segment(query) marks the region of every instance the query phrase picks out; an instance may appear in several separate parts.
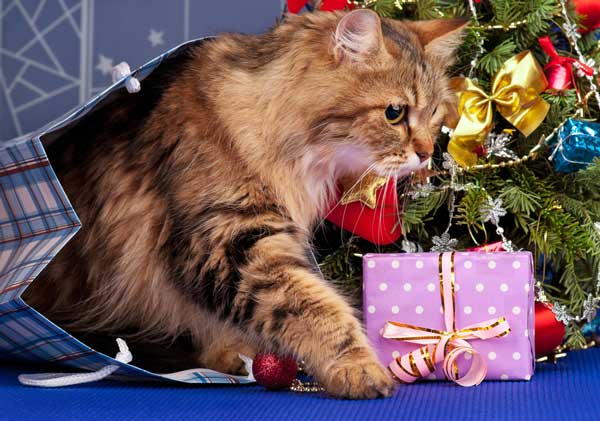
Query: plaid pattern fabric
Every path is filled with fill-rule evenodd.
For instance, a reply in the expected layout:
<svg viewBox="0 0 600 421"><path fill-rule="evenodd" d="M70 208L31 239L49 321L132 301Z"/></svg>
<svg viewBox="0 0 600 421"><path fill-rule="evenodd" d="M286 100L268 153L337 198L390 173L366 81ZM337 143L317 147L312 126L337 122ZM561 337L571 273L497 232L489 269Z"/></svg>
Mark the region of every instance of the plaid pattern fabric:
<svg viewBox="0 0 600 421"><path fill-rule="evenodd" d="M81 227L80 222L57 178L44 151L41 139L46 134L71 124L124 85L125 80L121 80L79 108L35 133L0 144L0 357L37 362L50 362L85 371L95 371L112 364L120 367L110 378L133 380L158 380L200 384L221 383L234 384L250 382L246 377L228 375L206 369L195 369L169 374L154 374L129 364L121 363L88 347L51 322L24 302L20 297L23 292L50 261ZM171 55L180 52L198 40L177 47L151 61L132 74L141 80L158 67L160 63Z"/></svg>
<svg viewBox="0 0 600 421"><path fill-rule="evenodd" d="M0 156L0 303L5 303L18 297L44 267L79 228L80 224L52 170L39 140L31 140L2 149Z"/></svg>

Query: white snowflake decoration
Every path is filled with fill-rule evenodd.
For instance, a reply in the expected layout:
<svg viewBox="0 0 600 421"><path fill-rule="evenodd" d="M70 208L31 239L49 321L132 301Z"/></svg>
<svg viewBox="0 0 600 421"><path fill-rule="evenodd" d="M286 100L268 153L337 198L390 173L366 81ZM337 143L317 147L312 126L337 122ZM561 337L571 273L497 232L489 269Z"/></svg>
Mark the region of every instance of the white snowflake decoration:
<svg viewBox="0 0 600 421"><path fill-rule="evenodd" d="M425 198L429 196L435 189L435 188L432 183L428 183L424 184L417 184L415 185L413 190L409 193L409 196L413 199Z"/></svg>
<svg viewBox="0 0 600 421"><path fill-rule="evenodd" d="M596 315L598 306L596 301L592 295L593 294L589 294L585 301L583 305L583 316L588 322L592 322L594 319Z"/></svg>
<svg viewBox="0 0 600 421"><path fill-rule="evenodd" d="M557 320L565 324L565 325L569 323L571 319L571 317L568 312L566 306L559 303L554 303L553 307L552 308L552 312L554 313Z"/></svg>
<svg viewBox="0 0 600 421"><path fill-rule="evenodd" d="M578 26L575 24L565 22L562 26L565 32L565 35L575 41L582 37L581 36L578 31Z"/></svg>
<svg viewBox="0 0 600 421"><path fill-rule="evenodd" d="M431 247L431 251L438 252L443 252L454 251L458 243L458 240L450 237L450 235L448 232L444 232L441 236L435 236L432 238L433 246Z"/></svg>
<svg viewBox="0 0 600 421"><path fill-rule="evenodd" d="M442 166L443 168L452 172L457 170L458 166L457 162L454 159L449 153L445 152L443 154L443 161Z"/></svg>
<svg viewBox="0 0 600 421"><path fill-rule="evenodd" d="M501 217L506 215L508 213L502 206L503 203L501 198L492 199L491 197L488 197L488 201L483 205L479 209L481 216L482 222L490 222L495 225L498 225Z"/></svg>
<svg viewBox="0 0 600 421"><path fill-rule="evenodd" d="M518 159L518 155L508 148L507 146L511 139L510 135L503 133L498 134L490 133L487 137L484 144L486 151L486 155L488 159L493 156L499 157L501 158Z"/></svg>

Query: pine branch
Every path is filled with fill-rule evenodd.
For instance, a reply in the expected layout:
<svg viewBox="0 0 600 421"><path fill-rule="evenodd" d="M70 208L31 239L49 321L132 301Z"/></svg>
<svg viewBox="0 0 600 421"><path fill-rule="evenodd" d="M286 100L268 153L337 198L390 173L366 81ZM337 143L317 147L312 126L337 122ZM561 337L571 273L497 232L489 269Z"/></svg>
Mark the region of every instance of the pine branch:
<svg viewBox="0 0 600 421"><path fill-rule="evenodd" d="M541 197L534 192L522 189L518 186L511 183L511 179L504 188L500 192L499 196L503 201L505 208L509 211L515 214L528 216L541 208Z"/></svg>
<svg viewBox="0 0 600 421"><path fill-rule="evenodd" d="M478 63L477 68L483 70L488 76L492 77L496 74L504 62L515 55L516 45L511 39L508 39L495 47L493 50L483 55Z"/></svg>
<svg viewBox="0 0 600 421"><path fill-rule="evenodd" d="M411 200L405 206L402 215L402 221L403 225L402 230L405 234L416 232L420 238L429 238L428 232L425 229L425 223L432 220L433 216L441 206L446 204L447 198L447 192L445 191L432 192L428 197Z"/></svg>

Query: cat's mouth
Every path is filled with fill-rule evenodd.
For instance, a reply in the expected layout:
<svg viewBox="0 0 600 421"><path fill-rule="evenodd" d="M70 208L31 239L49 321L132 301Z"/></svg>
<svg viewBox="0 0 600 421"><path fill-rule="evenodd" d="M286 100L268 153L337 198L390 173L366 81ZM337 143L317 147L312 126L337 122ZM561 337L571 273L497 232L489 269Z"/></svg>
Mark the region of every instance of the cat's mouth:
<svg viewBox="0 0 600 421"><path fill-rule="evenodd" d="M387 157L375 165L374 169L377 174L381 176L399 178L405 177L414 172L428 168L429 160L421 161L415 153L414 153L407 158L409 159L401 160L400 158L392 157Z"/></svg>

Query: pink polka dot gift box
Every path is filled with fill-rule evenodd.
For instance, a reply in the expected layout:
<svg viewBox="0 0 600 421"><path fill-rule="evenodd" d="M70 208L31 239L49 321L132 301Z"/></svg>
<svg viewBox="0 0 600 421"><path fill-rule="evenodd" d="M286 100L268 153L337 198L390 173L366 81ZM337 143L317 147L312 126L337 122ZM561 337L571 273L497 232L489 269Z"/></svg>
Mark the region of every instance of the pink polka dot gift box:
<svg viewBox="0 0 600 421"><path fill-rule="evenodd" d="M417 380L451 380L462 386L474 386L485 380L529 380L533 374L535 365L534 334L534 303L532 254L528 252L506 253L447 252L437 253L368 254L363 257L363 296L364 320L368 337L382 363L388 367L393 377L401 383L411 383Z"/></svg>

